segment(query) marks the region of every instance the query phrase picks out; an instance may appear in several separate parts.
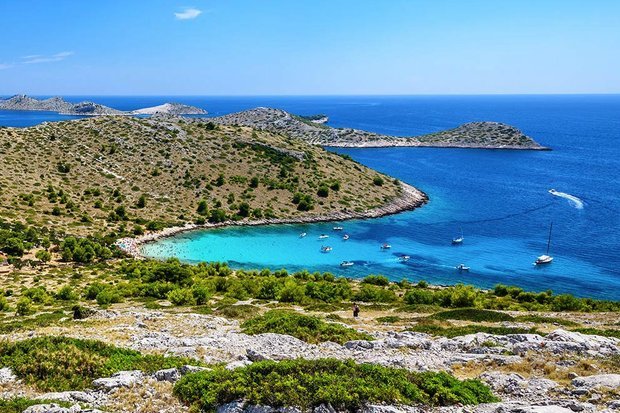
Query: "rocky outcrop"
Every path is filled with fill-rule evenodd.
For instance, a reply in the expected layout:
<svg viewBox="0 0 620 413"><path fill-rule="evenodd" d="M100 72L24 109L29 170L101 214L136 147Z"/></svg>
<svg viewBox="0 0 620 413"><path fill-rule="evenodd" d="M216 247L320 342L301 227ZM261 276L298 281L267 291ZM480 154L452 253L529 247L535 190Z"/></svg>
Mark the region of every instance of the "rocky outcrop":
<svg viewBox="0 0 620 413"><path fill-rule="evenodd" d="M153 115L157 114L180 115L200 115L207 114L206 110L196 107L178 103L166 103L161 105L145 108L140 109L132 111L131 114L138 115Z"/></svg>
<svg viewBox="0 0 620 413"><path fill-rule="evenodd" d="M153 115L157 114L180 115L200 115L208 113L204 109L178 103L167 103L157 106L130 111L122 111L92 102L87 101L74 104L66 101L61 97L54 97L46 99L38 99L23 95L16 95L4 100L0 100L0 110L39 111L44 111L57 112L64 115L91 116L112 115Z"/></svg>
<svg viewBox="0 0 620 413"><path fill-rule="evenodd" d="M15 375L11 369L7 367L3 367L5 368L0 368L0 386L1 384L10 383L16 381L17 379Z"/></svg>
<svg viewBox="0 0 620 413"><path fill-rule="evenodd" d="M453 129L421 136L399 137L384 135L351 128L334 128L313 122L279 109L258 107L253 109L209 119L212 122L227 125L240 125L289 135L317 145L339 147L450 147L463 148L548 150L516 128L508 125L496 122L475 122L466 124Z"/></svg>
<svg viewBox="0 0 620 413"><path fill-rule="evenodd" d="M97 409L93 409L87 408L83 409L78 403L70 407L62 407L56 404L46 404L34 405L27 408L22 413L105 413L102 411Z"/></svg>
<svg viewBox="0 0 620 413"><path fill-rule="evenodd" d="M93 386L104 391L109 391L121 387L128 387L132 385L140 382L144 379L144 375L141 371L137 370L131 371L121 371L114 374L110 377L104 378L100 378L93 381Z"/></svg>

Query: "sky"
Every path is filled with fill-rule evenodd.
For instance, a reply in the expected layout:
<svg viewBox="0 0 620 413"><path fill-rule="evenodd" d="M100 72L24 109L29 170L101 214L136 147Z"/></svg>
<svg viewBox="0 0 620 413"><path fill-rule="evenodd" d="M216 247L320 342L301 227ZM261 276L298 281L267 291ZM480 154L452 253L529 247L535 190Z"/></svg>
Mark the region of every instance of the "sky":
<svg viewBox="0 0 620 413"><path fill-rule="evenodd" d="M95 1L67 0L0 0L0 96L21 93L36 95L364 95L620 93L620 0L321 0L117 0Z"/></svg>

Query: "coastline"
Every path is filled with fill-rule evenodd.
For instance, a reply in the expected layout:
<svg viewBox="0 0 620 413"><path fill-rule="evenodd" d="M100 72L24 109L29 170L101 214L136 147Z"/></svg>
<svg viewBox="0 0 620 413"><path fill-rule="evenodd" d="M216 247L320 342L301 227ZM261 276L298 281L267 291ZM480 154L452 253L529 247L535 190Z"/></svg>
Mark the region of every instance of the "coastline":
<svg viewBox="0 0 620 413"><path fill-rule="evenodd" d="M414 187L401 181L402 192L399 197L382 206L369 210L359 212L353 211L341 211L323 214L288 218L265 219L249 221L228 221L220 223L188 224L181 226L166 228L160 231L150 232L140 236L120 238L115 242L116 246L132 257L139 259L144 259L140 247L145 244L154 242L186 232L198 230L236 226L256 226L282 224L302 224L349 220L356 219L369 219L382 217L416 209L427 203L429 199L428 195Z"/></svg>

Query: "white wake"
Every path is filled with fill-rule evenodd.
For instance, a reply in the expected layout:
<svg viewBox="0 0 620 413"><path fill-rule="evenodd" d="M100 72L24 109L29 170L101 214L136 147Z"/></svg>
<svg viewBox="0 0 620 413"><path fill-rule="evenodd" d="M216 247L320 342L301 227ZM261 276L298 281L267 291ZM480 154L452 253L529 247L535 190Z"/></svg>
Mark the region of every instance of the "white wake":
<svg viewBox="0 0 620 413"><path fill-rule="evenodd" d="M571 205L578 209L582 209L584 208L584 204L582 200L576 196L561 192L552 189L548 191L551 194L568 200Z"/></svg>

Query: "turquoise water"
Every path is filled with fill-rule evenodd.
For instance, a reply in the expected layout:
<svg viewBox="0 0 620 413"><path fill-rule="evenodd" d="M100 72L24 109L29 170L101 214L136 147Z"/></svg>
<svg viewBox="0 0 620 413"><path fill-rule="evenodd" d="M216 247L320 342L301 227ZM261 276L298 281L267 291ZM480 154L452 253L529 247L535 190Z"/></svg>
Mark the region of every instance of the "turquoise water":
<svg viewBox="0 0 620 413"><path fill-rule="evenodd" d="M234 267L326 271L349 277L362 277L369 274L383 274L393 279L425 280L442 284L463 282L485 287L500 283L522 286L529 290L547 290L601 298L620 299L620 96L585 96L325 97L177 98L173 100L204 107L213 115L259 106L273 106L301 114L327 113L331 125L354 127L402 136L432 132L475 120L494 120L512 124L554 151L548 152L442 149L421 148L337 149L364 164L392 175L427 192L431 198L429 204L415 211L373 220L297 226L291 225L219 229L185 234L143 247L146 254L158 258L176 256L185 261L226 261ZM171 98L111 98L107 103L91 96L90 99L124 109L161 103ZM552 264L542 267L532 266L534 259L545 252L548 228L552 220L554 227L551 252L555 259ZM584 206L548 193L551 188L578 197ZM453 247L450 242L462 226L465 237L463 246ZM342 234L331 229L341 224L351 240L341 241ZM453 267L461 263L471 266L471 272L460 273ZM320 253L321 245L329 245L334 249L329 253ZM346 260L355 262L352 267L341 268L339 263ZM406 264L397 260L404 253L412 258ZM393 246L385 252L379 248L385 241ZM331 235L327 240L317 240L322 232ZM307 232L306 238L299 239L300 232Z"/></svg>

